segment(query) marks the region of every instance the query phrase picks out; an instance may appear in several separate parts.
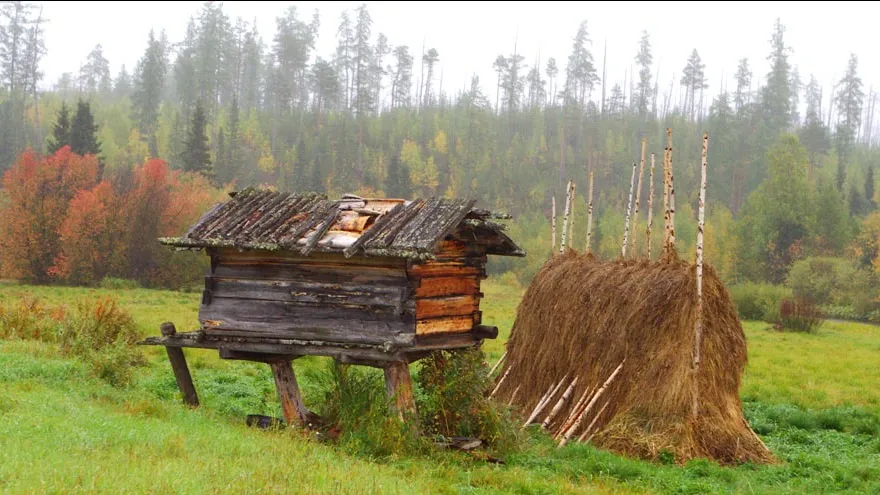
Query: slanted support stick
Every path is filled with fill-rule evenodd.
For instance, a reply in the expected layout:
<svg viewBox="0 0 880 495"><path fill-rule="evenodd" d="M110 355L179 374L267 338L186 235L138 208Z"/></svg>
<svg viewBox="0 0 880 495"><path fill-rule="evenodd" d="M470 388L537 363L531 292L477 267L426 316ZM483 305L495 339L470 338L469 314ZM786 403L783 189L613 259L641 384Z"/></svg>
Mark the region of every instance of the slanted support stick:
<svg viewBox="0 0 880 495"><path fill-rule="evenodd" d="M551 256L555 254L556 250L556 234L557 230L556 225L556 206L555 195L552 199L551 229L552 229L551 254Z"/></svg>
<svg viewBox="0 0 880 495"><path fill-rule="evenodd" d="M586 239L586 246L585 251L590 254L591 251L591 235L592 231L593 209L593 190L594 178L592 170L589 175L588 210L587 232Z"/></svg>
<svg viewBox="0 0 880 495"><path fill-rule="evenodd" d="M652 234L653 218L654 181L655 159L655 154L651 152L651 161L649 177L648 216L646 234L646 256L649 260L651 256L652 239L651 238Z"/></svg>
<svg viewBox="0 0 880 495"><path fill-rule="evenodd" d="M167 355L185 404L192 407L199 407L199 401L186 360L182 347L166 346ZM176 335L176 329L173 323L169 322L161 323L160 330L161 334L165 337L171 337Z"/></svg>

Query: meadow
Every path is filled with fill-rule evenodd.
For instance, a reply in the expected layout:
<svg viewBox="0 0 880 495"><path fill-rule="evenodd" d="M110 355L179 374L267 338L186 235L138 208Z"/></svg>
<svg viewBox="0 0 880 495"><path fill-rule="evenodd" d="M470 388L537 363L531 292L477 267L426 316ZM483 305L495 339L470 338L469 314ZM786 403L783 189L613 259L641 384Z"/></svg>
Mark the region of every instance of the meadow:
<svg viewBox="0 0 880 495"><path fill-rule="evenodd" d="M197 410L183 406L163 348L143 347L148 364L134 369L130 384L115 386L93 375L81 361L60 355L52 343L14 339L0 340L0 493L456 493L880 493L880 328L864 324L828 322L815 334L781 333L765 323L745 321L749 358L741 393L747 420L781 462L774 465L724 468L700 459L682 466L627 459L586 445L573 444L559 450L548 437L529 429L522 448L503 457L504 464L489 463L471 454L443 450L428 454L376 456L312 439L295 430L261 430L245 426L246 414L281 415L268 366L219 360L216 351L185 350L202 403ZM172 320L181 332L195 328L200 294L140 289L95 289L27 286L0 282L0 306L16 304L23 298L40 298L53 305L72 305L83 298L112 294L133 315L140 336L157 335L159 323ZM484 323L499 326L500 338L484 343L487 361L493 365L501 355L523 290L513 284L490 280L484 286ZM317 393L310 378L323 366L323 358L303 358L294 362L307 404Z"/></svg>

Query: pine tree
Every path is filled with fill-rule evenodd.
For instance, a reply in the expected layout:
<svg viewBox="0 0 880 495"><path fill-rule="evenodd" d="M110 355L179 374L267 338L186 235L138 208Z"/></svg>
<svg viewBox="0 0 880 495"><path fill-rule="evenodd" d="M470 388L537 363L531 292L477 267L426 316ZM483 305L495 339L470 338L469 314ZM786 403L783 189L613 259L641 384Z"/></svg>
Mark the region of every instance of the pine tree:
<svg viewBox="0 0 880 495"><path fill-rule="evenodd" d="M181 157L184 170L190 172L199 172L209 178L213 178L213 170L211 170L211 161L207 134L206 136L207 119L201 100L197 100L189 128L184 143L184 150Z"/></svg>
<svg viewBox="0 0 880 495"><path fill-rule="evenodd" d="M70 144L70 135L71 129L69 108L64 101L59 112L57 121L53 129L53 135L47 144L49 154L53 154L61 148Z"/></svg>
<svg viewBox="0 0 880 495"><path fill-rule="evenodd" d="M98 125L94 123L94 118L90 109L90 103L79 99L77 105L77 110L70 131L69 143L73 152L80 155L99 155L101 151L101 146L97 138Z"/></svg>

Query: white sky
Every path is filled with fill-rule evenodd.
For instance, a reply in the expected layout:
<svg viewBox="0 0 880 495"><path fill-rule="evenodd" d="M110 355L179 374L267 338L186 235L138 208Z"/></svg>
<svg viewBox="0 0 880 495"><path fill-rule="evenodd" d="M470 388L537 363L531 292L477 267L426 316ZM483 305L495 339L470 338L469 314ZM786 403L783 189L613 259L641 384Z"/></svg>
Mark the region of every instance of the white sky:
<svg viewBox="0 0 880 495"><path fill-rule="evenodd" d="M463 87L473 72L480 76L484 92L494 100L495 75L491 65L498 54L510 55L518 35L518 50L531 66L540 49L542 70L549 56L554 56L562 72L580 20L587 20L596 64L601 75L604 42L608 43L608 82L622 82L626 71L630 70L642 29L647 29L652 38L655 74L659 64L661 94L668 89L673 72L677 81L691 49L697 48L705 64L711 94L716 94L723 74L728 88L734 89L733 75L739 58L748 57L757 80L768 72L769 40L775 18L780 16L786 29L785 42L794 49L791 59L806 84L812 72L826 88L841 77L851 51L859 57L859 71L867 92L872 83L880 83L880 65L871 54L877 35L875 19L880 10L871 2L479 2L366 2L373 21L373 40L382 31L393 45L406 44L416 57L415 76L418 80L418 59L423 45L439 50L444 90ZM172 43L182 39L190 16L196 16L203 2L87 2L44 2L44 16L51 20L46 29L45 86L53 84L64 71L75 72L96 44L101 43L114 76L123 62L130 72L145 49L148 30L165 28ZM320 10L321 26L316 52L327 59L334 52L340 12L355 8L362 2L246 2L224 1L224 10L230 18L257 19L259 31L267 45L274 34L275 18L289 5L297 5L303 19L308 20L315 9Z"/></svg>

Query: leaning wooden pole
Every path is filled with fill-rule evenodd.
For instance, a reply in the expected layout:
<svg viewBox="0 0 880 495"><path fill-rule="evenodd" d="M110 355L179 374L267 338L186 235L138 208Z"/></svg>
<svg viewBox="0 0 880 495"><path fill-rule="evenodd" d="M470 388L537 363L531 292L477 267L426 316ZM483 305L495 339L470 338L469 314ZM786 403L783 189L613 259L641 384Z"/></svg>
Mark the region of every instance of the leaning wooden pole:
<svg viewBox="0 0 880 495"><path fill-rule="evenodd" d="M586 243L585 252L590 253L591 251L591 236L592 230L593 208L593 172L591 171L589 175L588 208L587 230L586 239Z"/></svg>
<svg viewBox="0 0 880 495"><path fill-rule="evenodd" d="M630 217L632 208L633 194L633 190L635 183L636 162L633 162L631 178L631 185L628 198L628 202L626 210L625 225L624 235L622 249L622 257L625 258L626 256L627 247L629 231Z"/></svg>
<svg viewBox="0 0 880 495"><path fill-rule="evenodd" d="M652 234L653 218L654 181L655 159L655 154L651 152L651 161L649 177L648 216L646 234L646 257L650 260L652 242L651 238Z"/></svg>
<svg viewBox="0 0 880 495"><path fill-rule="evenodd" d="M632 226L631 245L630 250L633 257L637 257L636 245L638 216L640 211L640 196L642 188L644 170L646 162L646 139L643 137L641 147L641 153L638 178L636 190L634 212L632 222Z"/></svg>
<svg viewBox="0 0 880 495"><path fill-rule="evenodd" d="M667 128L667 141L669 157L668 159L669 179L669 224L670 222L669 240L670 248L674 249L675 245L675 193L674 182L673 159L672 133L671 128Z"/></svg>
<svg viewBox="0 0 880 495"><path fill-rule="evenodd" d="M669 153L668 147L664 148L663 165L663 200L664 222L664 229L663 250L664 252L668 249L669 231L669 171L668 167Z"/></svg>
<svg viewBox="0 0 880 495"><path fill-rule="evenodd" d="M693 355L694 383L693 413L696 418L698 411L698 375L701 357L702 327L703 313L703 250L705 215L705 205L707 182L707 168L708 134L704 132L702 143L701 164L701 183L698 207L698 225L696 247L696 291L697 297L696 306L695 333Z"/></svg>
<svg viewBox="0 0 880 495"><path fill-rule="evenodd" d="M552 231L551 244L551 256L555 254L556 250L556 230L557 232L556 225L556 206L555 195L552 199L551 227Z"/></svg>

